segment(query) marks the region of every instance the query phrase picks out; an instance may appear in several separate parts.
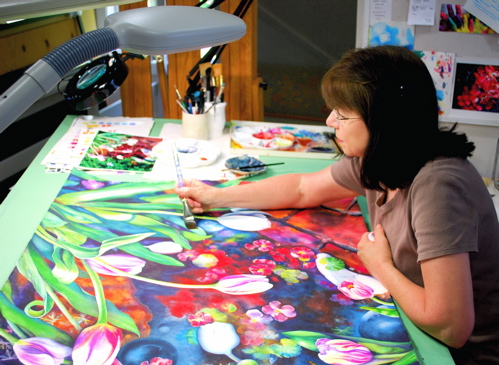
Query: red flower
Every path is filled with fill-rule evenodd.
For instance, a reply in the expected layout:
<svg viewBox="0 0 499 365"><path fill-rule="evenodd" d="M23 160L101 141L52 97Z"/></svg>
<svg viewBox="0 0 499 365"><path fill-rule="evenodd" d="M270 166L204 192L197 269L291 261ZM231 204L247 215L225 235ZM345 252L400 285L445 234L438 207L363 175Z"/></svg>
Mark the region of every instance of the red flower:
<svg viewBox="0 0 499 365"><path fill-rule="evenodd" d="M255 259L249 269L252 274L258 275L262 275L267 276L272 274L277 264L273 261L265 259Z"/></svg>
<svg viewBox="0 0 499 365"><path fill-rule="evenodd" d="M194 327L198 327L206 324L213 323L214 321L213 317L209 314L204 312L197 312L196 314L192 315L188 315L187 318L190 324Z"/></svg>

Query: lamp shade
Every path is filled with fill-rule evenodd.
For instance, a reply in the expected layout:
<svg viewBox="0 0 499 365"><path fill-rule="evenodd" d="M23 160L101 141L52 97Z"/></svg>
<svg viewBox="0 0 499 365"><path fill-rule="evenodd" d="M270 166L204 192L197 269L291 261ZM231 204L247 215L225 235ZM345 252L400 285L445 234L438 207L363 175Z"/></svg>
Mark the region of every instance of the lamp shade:
<svg viewBox="0 0 499 365"><path fill-rule="evenodd" d="M157 55L184 52L229 43L241 38L246 33L246 26L243 20L230 14L216 10L187 6L158 6L140 8L111 14L105 20L105 27L111 28L117 35L120 48L129 52L146 55Z"/></svg>

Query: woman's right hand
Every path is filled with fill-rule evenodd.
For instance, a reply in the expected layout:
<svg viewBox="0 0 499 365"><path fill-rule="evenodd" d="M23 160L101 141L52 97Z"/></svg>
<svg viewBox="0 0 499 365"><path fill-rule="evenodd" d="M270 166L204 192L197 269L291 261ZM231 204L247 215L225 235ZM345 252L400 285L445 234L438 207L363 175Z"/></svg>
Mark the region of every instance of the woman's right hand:
<svg viewBox="0 0 499 365"><path fill-rule="evenodd" d="M190 206L193 213L202 213L216 207L216 195L220 189L215 187L210 186L196 179L192 179L186 178L184 181L184 187L179 187L177 182L175 185L174 190L179 196L182 199L186 198Z"/></svg>

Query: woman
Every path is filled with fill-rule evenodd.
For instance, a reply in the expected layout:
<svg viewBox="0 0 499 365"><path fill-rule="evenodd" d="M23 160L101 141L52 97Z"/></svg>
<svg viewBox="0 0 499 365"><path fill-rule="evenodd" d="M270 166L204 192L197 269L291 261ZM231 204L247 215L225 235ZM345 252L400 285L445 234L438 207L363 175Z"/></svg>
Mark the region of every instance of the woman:
<svg viewBox="0 0 499 365"><path fill-rule="evenodd" d="M187 197L195 213L218 207L235 207L269 209L314 207L332 200L361 195L366 196L374 235L373 240L365 233L358 244L358 254L369 272L384 285L414 324L449 347L455 362L459 364L499 364L499 226L494 206L482 179L467 158L475 148L463 134L438 129L438 105L433 81L426 67L416 54L402 47L382 46L350 51L325 74L322 83L322 94L331 112L325 124L336 129L336 136L345 156L331 167L315 173L282 175L254 183L220 189L208 186L196 180L187 180L187 187L175 189L181 197Z"/></svg>

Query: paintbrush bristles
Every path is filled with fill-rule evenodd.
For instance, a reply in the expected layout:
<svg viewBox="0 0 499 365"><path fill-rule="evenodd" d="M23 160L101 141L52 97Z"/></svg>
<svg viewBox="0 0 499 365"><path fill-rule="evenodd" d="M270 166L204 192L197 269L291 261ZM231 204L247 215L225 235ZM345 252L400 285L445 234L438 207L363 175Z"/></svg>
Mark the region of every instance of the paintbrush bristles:
<svg viewBox="0 0 499 365"><path fill-rule="evenodd" d="M197 224L195 221L195 219L193 214L187 201L187 199L182 199L183 209L183 216L184 222L187 228L190 229L195 229L197 228Z"/></svg>

